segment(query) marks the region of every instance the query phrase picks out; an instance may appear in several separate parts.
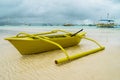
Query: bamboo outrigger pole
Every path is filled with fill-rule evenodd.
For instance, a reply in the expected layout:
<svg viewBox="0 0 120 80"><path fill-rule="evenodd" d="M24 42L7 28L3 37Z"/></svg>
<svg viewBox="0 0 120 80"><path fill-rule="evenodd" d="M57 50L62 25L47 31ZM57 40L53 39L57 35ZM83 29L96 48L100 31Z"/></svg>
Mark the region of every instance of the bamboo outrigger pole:
<svg viewBox="0 0 120 80"><path fill-rule="evenodd" d="M83 38L91 41L97 44L99 47L94 49L83 52L69 56L69 59L68 57L62 58L55 60L56 65L57 64L70 61L77 59L81 57L83 57L87 55L92 54L105 49L105 47L101 46L99 43L94 40L89 38L83 37Z"/></svg>

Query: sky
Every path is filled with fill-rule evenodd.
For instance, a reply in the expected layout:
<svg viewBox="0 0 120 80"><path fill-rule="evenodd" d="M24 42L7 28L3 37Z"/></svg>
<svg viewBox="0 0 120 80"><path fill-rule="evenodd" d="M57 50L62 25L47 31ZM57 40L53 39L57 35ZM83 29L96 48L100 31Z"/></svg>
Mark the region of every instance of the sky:
<svg viewBox="0 0 120 80"><path fill-rule="evenodd" d="M93 23L100 19L105 18L106 18L108 12L109 14L109 18L113 19L117 22L119 23L120 21L120 0L0 0L0 22L15 22L13 23L22 22L28 23L26 22L33 23L68 23L73 23L77 24L84 23Z"/></svg>

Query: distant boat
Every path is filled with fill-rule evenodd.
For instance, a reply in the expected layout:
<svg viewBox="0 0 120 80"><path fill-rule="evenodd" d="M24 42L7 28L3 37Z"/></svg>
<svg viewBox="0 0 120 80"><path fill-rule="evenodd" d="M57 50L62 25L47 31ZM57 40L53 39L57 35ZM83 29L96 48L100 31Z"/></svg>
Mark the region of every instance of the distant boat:
<svg viewBox="0 0 120 80"><path fill-rule="evenodd" d="M109 14L107 14L107 19L103 19L99 20L97 24L96 25L96 26L101 27L110 27L111 28L115 26L115 24L114 20L110 19L108 19Z"/></svg>
<svg viewBox="0 0 120 80"><path fill-rule="evenodd" d="M62 26L75 26L72 24L65 24Z"/></svg>
<svg viewBox="0 0 120 80"><path fill-rule="evenodd" d="M114 27L115 25L114 20L106 19L102 19L98 21L100 22L97 24L95 24L99 27Z"/></svg>

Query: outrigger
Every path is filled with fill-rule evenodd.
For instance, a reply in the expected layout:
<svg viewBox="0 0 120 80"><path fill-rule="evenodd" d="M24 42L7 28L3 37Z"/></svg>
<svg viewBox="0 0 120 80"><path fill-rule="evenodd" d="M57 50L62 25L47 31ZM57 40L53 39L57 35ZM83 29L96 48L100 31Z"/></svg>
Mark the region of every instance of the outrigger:
<svg viewBox="0 0 120 80"><path fill-rule="evenodd" d="M104 50L105 47L100 45L98 42L90 38L88 38L85 36L86 32L82 31L83 29L79 30L78 32L74 33L62 30L53 30L49 32L46 32L34 34L30 34L23 32L18 33L16 36L12 37L5 38L5 40L7 40L14 45L14 46L22 55L31 54L43 52L53 50L58 49L60 48L66 56L67 57L55 60L56 65L57 64L73 60L84 56L87 55L103 50ZM82 40L80 39L85 39L93 42L97 44L98 46L99 47L88 51L87 51L77 54L72 55L70 56L64 48L67 47L73 46L79 44L79 42ZM57 32L62 32L65 34L57 34Z"/></svg>

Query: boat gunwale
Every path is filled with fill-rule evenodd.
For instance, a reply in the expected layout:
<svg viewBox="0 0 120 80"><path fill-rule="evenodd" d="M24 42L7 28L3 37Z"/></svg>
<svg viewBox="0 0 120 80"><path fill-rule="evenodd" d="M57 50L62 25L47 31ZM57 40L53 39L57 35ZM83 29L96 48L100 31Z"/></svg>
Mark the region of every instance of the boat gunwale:
<svg viewBox="0 0 120 80"><path fill-rule="evenodd" d="M65 34L63 35L62 36L64 36L64 37L52 37L50 38L48 36L45 36L49 38L49 40L56 40L56 39L75 38L75 37L78 37L80 38L86 34L86 32L82 32L76 35L71 37L71 36L67 36ZM13 36L13 37L8 37L8 38L5 38L5 40L24 40L24 41L34 41L34 40L40 40L40 39L37 39L38 38L35 39L27 36L26 37L16 37L16 36ZM60 35L61 36L61 35Z"/></svg>
<svg viewBox="0 0 120 80"><path fill-rule="evenodd" d="M14 36L12 37L5 38L5 40L20 40L31 41L35 40L39 40L41 39L36 39L28 37L22 38L18 38ZM56 37L50 38L48 39L50 40L63 39L70 38L74 38L78 36L69 37L71 36L67 36L63 37L59 37L55 38Z"/></svg>

